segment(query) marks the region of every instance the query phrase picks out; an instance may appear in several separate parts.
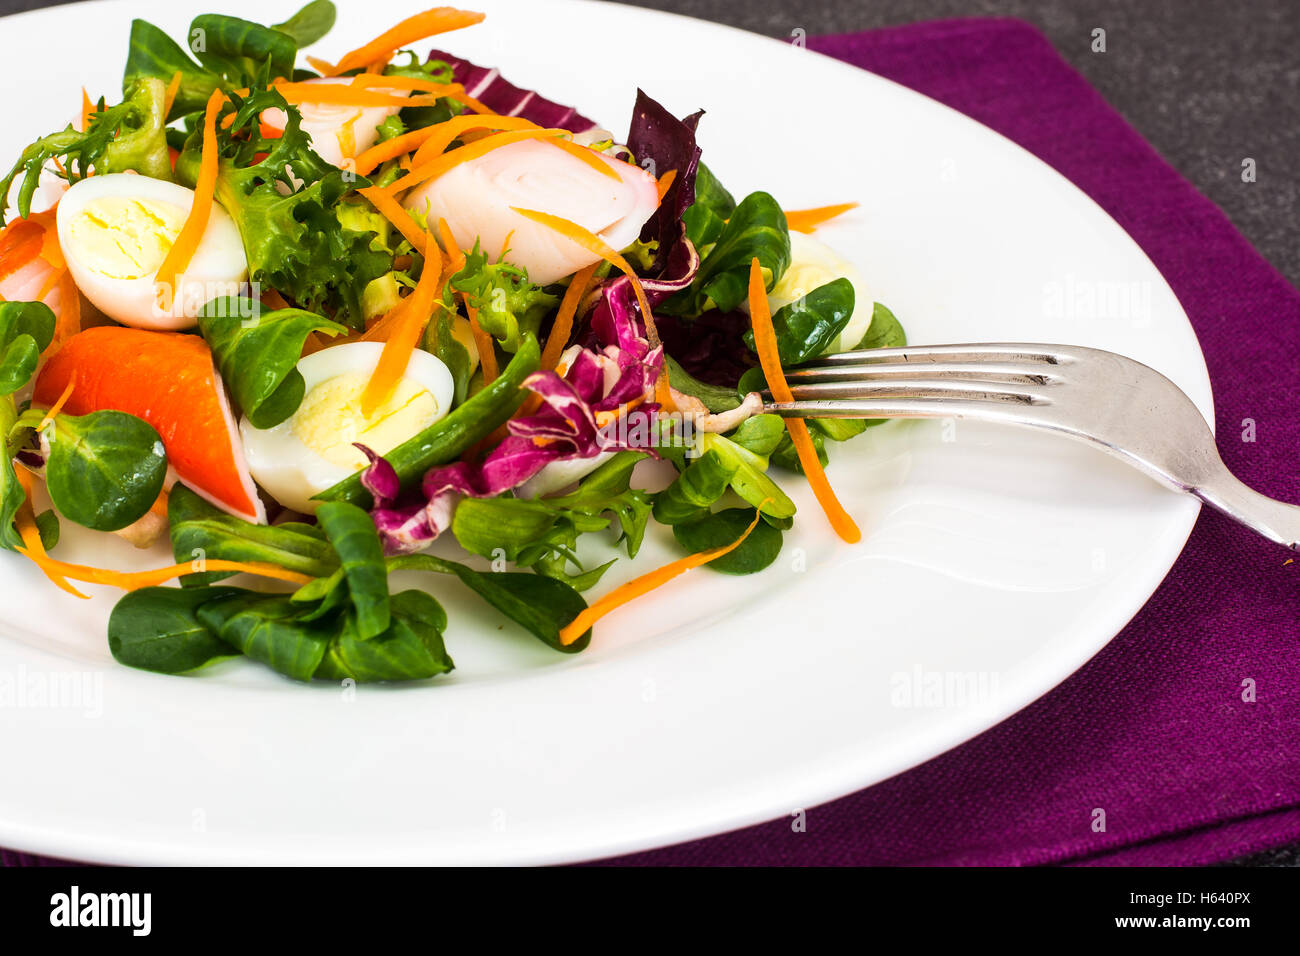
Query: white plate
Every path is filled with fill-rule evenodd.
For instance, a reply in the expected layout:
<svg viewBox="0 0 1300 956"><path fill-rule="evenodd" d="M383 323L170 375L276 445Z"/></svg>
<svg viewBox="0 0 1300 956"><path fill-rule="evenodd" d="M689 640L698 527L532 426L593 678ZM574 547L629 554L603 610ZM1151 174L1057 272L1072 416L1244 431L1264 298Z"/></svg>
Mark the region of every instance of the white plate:
<svg viewBox="0 0 1300 956"><path fill-rule="evenodd" d="M602 623L590 651L574 658L554 654L435 581L453 620L446 640L459 670L427 686L301 686L239 661L192 680L152 675L113 665L103 636L110 594L82 604L58 592L17 556L0 556L4 616L0 671L12 694L0 710L0 845L86 860L125 862L539 863L593 858L708 835L802 809L884 779L962 742L1046 692L1099 650L1145 602L1180 552L1199 508L1082 446L974 424L931 421L878 427L839 452L829 474L867 535L856 548L835 542L803 484L787 481L802 513L778 564L748 579L697 571ZM1133 241L1087 197L1028 153L961 115L885 80L804 50L723 27L626 7L592 3L486 2L487 23L443 39L447 46L623 132L638 84L680 115L702 106L704 159L736 194L763 187L791 209L857 199L863 206L820 235L856 262L874 295L902 318L914 343L991 340L1058 341L1118 350L1158 368L1184 388L1212 421L1209 381L1193 332L1171 290ZM263 21L289 15L297 2L148 2L78 4L3 20L4 158L76 111L81 87L111 98L118 86L131 16L142 16L183 37L191 14L213 8ZM345 4L335 31L314 53L335 55L418 6ZM68 552L117 566L164 560L98 537L92 544L69 536ZM84 675L86 703L36 707L33 694ZM660 527L635 567L643 571L672 554ZM626 560L607 576L606 587L633 574Z"/></svg>

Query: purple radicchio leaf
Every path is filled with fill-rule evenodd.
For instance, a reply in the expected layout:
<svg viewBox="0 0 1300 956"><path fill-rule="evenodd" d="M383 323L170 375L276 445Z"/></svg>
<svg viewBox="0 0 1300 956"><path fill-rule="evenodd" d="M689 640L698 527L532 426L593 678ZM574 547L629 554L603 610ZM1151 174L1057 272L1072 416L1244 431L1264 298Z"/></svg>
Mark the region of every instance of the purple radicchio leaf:
<svg viewBox="0 0 1300 956"><path fill-rule="evenodd" d="M658 179L671 170L675 171L674 179L655 213L641 230L642 241L659 241L654 272L663 272L672 252L684 239L682 216L695 200L695 182L701 151L696 140L696 128L703 114L702 110L681 119L675 117L656 101L638 88L627 144L636 162Z"/></svg>
<svg viewBox="0 0 1300 956"><path fill-rule="evenodd" d="M429 60L446 61L452 68L454 82L463 85L468 95L480 101L497 114L525 118L545 128L564 129L576 134L596 128L598 124L578 113L576 109L546 99L535 92L514 86L504 79L497 69L481 67L448 53L435 50L429 54Z"/></svg>

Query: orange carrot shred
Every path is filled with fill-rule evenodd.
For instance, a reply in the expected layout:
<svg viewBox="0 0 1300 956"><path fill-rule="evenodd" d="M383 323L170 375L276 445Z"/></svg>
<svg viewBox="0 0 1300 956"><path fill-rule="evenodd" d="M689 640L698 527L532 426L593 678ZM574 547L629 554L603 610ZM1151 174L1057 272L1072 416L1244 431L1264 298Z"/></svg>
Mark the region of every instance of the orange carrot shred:
<svg viewBox="0 0 1300 956"><path fill-rule="evenodd" d="M789 229L805 233L811 233L819 226L836 217L859 206L857 202L846 203L802 210L789 211L785 213Z"/></svg>
<svg viewBox="0 0 1300 956"><path fill-rule="evenodd" d="M205 111L200 166L194 190L195 198L188 215L176 239L156 274L156 284L170 288L174 297L176 277L188 267L202 239L212 210L219 159L215 125L216 117L225 99L225 94L219 90L214 90L207 103Z"/></svg>
<svg viewBox="0 0 1300 956"><path fill-rule="evenodd" d="M553 144L560 148L601 174L620 182L621 178L616 168L612 166L601 158L599 154L594 150L565 139L556 139Z"/></svg>
<svg viewBox="0 0 1300 956"><path fill-rule="evenodd" d="M593 254L598 256L623 272L630 280L646 326L651 348L658 347L659 341L652 314L639 278L627 260L598 236L581 226L566 219L544 212L511 206L512 210L526 218L544 225Z"/></svg>
<svg viewBox="0 0 1300 956"><path fill-rule="evenodd" d="M747 539L761 519L761 506L746 530L731 544L695 553L679 559L641 576L615 589L582 611L559 632L560 643L566 646L573 643L598 621L613 610L660 587L685 572L708 563L732 551Z"/></svg>
<svg viewBox="0 0 1300 956"><path fill-rule="evenodd" d="M77 378L77 372L74 368L69 377L68 383L54 404L47 411L38 425L36 431L41 432L56 418L75 389Z"/></svg>
<svg viewBox="0 0 1300 956"><path fill-rule="evenodd" d="M657 189L658 198L661 202L675 181L677 173L677 169L670 169L659 178L656 185Z"/></svg>
<svg viewBox="0 0 1300 956"><path fill-rule="evenodd" d="M164 103L163 116L165 117L169 114L174 103L182 81L182 72L178 70L173 75L167 86L165 94Z"/></svg>
<svg viewBox="0 0 1300 956"><path fill-rule="evenodd" d="M415 165L411 171L385 188L391 194L395 194L442 175L455 166L480 157L497 148L527 139L558 138L570 135L564 129L526 128L496 133L435 158L425 163Z"/></svg>
<svg viewBox="0 0 1300 956"><path fill-rule="evenodd" d="M82 131L88 131L90 126L90 119L95 110L94 106L84 86L82 89L82 110L81 114L82 126Z"/></svg>
<svg viewBox="0 0 1300 956"><path fill-rule="evenodd" d="M182 575L196 573L195 562L189 562L138 572L122 572L56 560L34 552L29 546L16 549L38 565L49 576L51 572L76 581L112 586L127 590L134 590L144 587L155 586ZM301 584L314 580L311 576L265 562L247 562L219 559L207 559L202 566L202 571L246 573Z"/></svg>
<svg viewBox="0 0 1300 956"><path fill-rule="evenodd" d="M751 262L748 291L748 297L756 350L773 399L782 403L795 401L782 369L759 259L755 256ZM861 539L860 529L839 502L821 465L806 423L801 419L786 418L785 423L805 474L819 503L836 533L846 542L855 543Z"/></svg>
<svg viewBox="0 0 1300 956"><path fill-rule="evenodd" d="M412 217L391 194L376 186L369 186L359 190L360 194L366 197L385 218L396 227L412 246L417 251L423 255L426 251L427 235Z"/></svg>
<svg viewBox="0 0 1300 956"><path fill-rule="evenodd" d="M579 305L597 269L597 263L592 263L575 273L562 299L543 351L539 368L544 371L555 368L568 342Z"/></svg>
<svg viewBox="0 0 1300 956"><path fill-rule="evenodd" d="M379 360L362 394L361 409L363 415L369 416L390 397L401 379L436 306L442 271L442 261L435 244L429 243L423 269L413 292L394 309L401 309L400 317L396 318Z"/></svg>
<svg viewBox="0 0 1300 956"><path fill-rule="evenodd" d="M89 599L89 596L79 591L68 582L65 577L46 566L52 559L48 558L35 521L31 476L24 467L19 466L14 469L18 482L24 493L24 501L15 514L15 522L21 538L33 561L52 582L61 589L79 598Z"/></svg>
<svg viewBox="0 0 1300 956"><path fill-rule="evenodd" d="M479 23L485 18L484 14L444 7L437 7L422 12L404 20L367 43L347 53L335 65L319 64L329 68L321 71L327 75L337 75L378 62L387 63L396 51L426 38Z"/></svg>

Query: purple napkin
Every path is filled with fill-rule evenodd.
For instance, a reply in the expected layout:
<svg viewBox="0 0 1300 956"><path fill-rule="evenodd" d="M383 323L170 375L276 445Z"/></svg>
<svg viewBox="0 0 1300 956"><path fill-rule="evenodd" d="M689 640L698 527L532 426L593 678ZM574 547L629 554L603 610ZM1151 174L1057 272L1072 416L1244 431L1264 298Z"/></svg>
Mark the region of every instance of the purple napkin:
<svg viewBox="0 0 1300 956"><path fill-rule="evenodd" d="M1152 865L1207 863L1300 839L1300 565L1275 546L1206 510L1180 560L1148 604L1116 639L1063 685L1010 719L964 745L896 778L808 812L805 832L793 832L788 818L702 841L622 858L613 862L670 865L818 864L1026 864L1055 862ZM1175 290L1198 332L1214 386L1221 449L1230 469L1266 494L1300 502L1300 408L1294 400L1300 357L1300 296L1246 242L1219 211L1161 159L1057 54L1035 29L1014 20L970 20L922 24L863 34L808 39L810 48L867 68L953 106L1027 147L1091 194L1142 246ZM1092 831L1094 808L1106 811L1105 832ZM0 852L6 864L39 861L27 855ZM1255 442L1240 441L1247 417L1255 421ZM1243 701L1243 681L1254 681L1255 701Z"/></svg>
<svg viewBox="0 0 1300 956"><path fill-rule="evenodd" d="M1115 640L1060 687L1018 714L955 750L879 785L807 812L806 832L795 833L786 818L715 838L624 858L615 862L654 864L1082 864L1175 865L1213 862L1300 839L1300 562L1287 565L1288 553L1206 509L1179 561L1147 605ZM1230 469L1264 494L1300 502L1300 404L1295 401L1300 358L1300 295L1261 258L1220 212L1175 171L1028 24L1007 20L963 20L914 25L863 34L808 38L809 48L871 70L958 109L1029 149L1086 191L1135 238L1169 282L1193 323L1206 356L1215 394L1220 449ZM1092 831L1095 808L1105 809L1105 832ZM1242 441L1245 419L1255 420L1255 441ZM1254 681L1255 702L1243 701L1246 679Z"/></svg>

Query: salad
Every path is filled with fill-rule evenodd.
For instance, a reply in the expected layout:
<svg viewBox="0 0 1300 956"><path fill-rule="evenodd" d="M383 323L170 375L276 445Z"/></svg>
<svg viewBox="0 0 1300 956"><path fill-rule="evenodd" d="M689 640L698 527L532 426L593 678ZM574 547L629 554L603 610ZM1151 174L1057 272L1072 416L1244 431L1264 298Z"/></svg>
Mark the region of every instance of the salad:
<svg viewBox="0 0 1300 956"><path fill-rule="evenodd" d="M783 483L808 480L829 523L848 542L860 536L825 475L830 448L865 431L871 420L787 420L763 412L763 392L789 400L784 371L828 352L906 344L898 320L863 294L852 266L808 234L854 204L788 212L766 191L735 198L701 161L700 111L680 119L637 90L626 137L452 53L409 48L484 20L483 14L438 7L409 18L331 63L299 52L332 29L334 5L318 0L271 27L217 14L195 17L182 45L145 20L133 21L120 98L84 95L72 122L30 144L0 181L0 437L0 545L36 565L57 588L82 599L85 583L122 589L107 626L110 650L123 665L183 675L240 654L297 680L417 680L451 671L445 612L429 589L390 590L397 570L457 579L519 629L563 654L583 651L599 619L692 568L747 575L773 564L796 514ZM167 540L175 563L148 571L121 571L61 560L58 533L66 521L146 547ZM682 557L610 591L589 542L635 560L651 522L669 528Z"/></svg>

